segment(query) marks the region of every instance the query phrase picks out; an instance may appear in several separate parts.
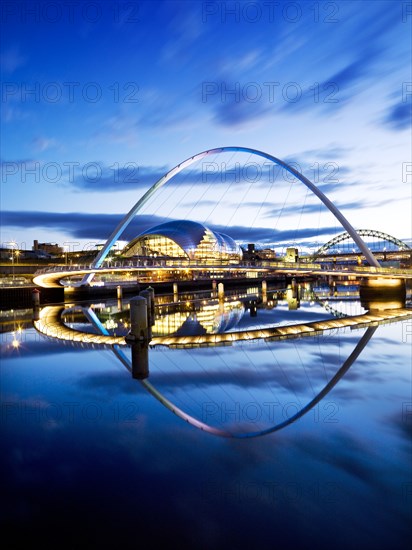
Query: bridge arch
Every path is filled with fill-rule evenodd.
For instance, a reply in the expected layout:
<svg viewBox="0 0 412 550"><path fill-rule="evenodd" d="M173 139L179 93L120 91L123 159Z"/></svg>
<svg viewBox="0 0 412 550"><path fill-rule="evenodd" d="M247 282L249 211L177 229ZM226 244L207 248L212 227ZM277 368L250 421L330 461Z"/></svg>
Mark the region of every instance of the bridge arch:
<svg viewBox="0 0 412 550"><path fill-rule="evenodd" d="M199 160L210 155L214 155L226 152L242 152L259 156L281 166L287 171L293 175L314 193L337 219L343 227L350 235L363 253L369 264L375 267L381 267L378 262L361 237L354 228L335 205L309 179L285 162L269 154L249 147L228 146L226 147L216 148L204 151L193 156L187 159L173 168L158 180L136 203L116 227L93 262L92 267L99 268L103 262L113 245L119 238L139 210L144 206L157 190L163 186L172 178L184 169ZM83 279L82 284L86 284L90 282L94 275L92 272Z"/></svg>
<svg viewBox="0 0 412 550"><path fill-rule="evenodd" d="M402 250L410 250L410 247L400 240L386 233L375 230L369 229L358 229L356 233L362 237L376 237L381 239L392 243L398 246ZM332 239L319 248L312 257L313 260L320 256L335 245L346 240L351 236L349 232L345 231Z"/></svg>

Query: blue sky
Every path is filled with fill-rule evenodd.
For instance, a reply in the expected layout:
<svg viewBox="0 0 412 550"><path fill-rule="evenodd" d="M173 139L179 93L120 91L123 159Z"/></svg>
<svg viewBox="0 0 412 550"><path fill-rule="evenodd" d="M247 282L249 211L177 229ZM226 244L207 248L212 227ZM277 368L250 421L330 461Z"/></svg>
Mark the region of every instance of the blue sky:
<svg viewBox="0 0 412 550"><path fill-rule="evenodd" d="M1 164L2 246L11 241L31 248L33 238L79 249L104 241L121 218L156 180L177 164L203 150L230 145L256 148L297 165L337 204L354 227L378 229L405 240L411 240L412 133L411 128L412 77L412 11L411 2L385 1L302 2L155 2L18 2L4 1L1 6L2 39ZM204 163L173 181L137 216L124 239L164 219L193 218L229 233L240 242L259 242L280 248L301 241L314 246L342 231L336 222L302 186L280 173L274 185L262 174L255 182L218 177L205 187ZM220 172L260 161L250 156L221 156L209 160Z"/></svg>

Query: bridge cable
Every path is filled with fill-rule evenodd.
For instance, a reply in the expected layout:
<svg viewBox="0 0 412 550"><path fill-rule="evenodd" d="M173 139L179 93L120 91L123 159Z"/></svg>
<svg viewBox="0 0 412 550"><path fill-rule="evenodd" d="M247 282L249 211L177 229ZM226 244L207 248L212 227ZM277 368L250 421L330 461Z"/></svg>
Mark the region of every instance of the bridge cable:
<svg viewBox="0 0 412 550"><path fill-rule="evenodd" d="M251 226L249 227L249 231L254 225L256 220L259 216L263 206L265 204L270 192L271 192L273 187L276 180L276 178L274 178L266 194L266 195L262 201L262 202L255 217L252 222Z"/></svg>
<svg viewBox="0 0 412 550"><path fill-rule="evenodd" d="M236 208L226 225L225 227L225 231L226 229L230 224L230 223L236 214L239 209L240 206L243 202L250 190L254 182L255 181L251 181L251 182L245 193L244 193L242 198L238 203ZM247 164L252 155L253 154L249 154L245 164Z"/></svg>
<svg viewBox="0 0 412 550"><path fill-rule="evenodd" d="M231 181L221 197L220 198L218 202L216 200L215 204L212 209L204 220L203 223L208 223L208 221L217 207L226 195L228 191L233 184L236 180L235 179ZM236 153L234 151L229 159L228 164L229 164Z"/></svg>
<svg viewBox="0 0 412 550"><path fill-rule="evenodd" d="M214 185L217 181L219 175L218 171L215 176L198 199L196 203L194 204L187 214L185 218L186 219L187 219L190 213L196 208L199 203L208 192L212 185ZM235 153L236 152L233 152L231 158L232 158ZM216 155L212 158L216 158L217 155Z"/></svg>

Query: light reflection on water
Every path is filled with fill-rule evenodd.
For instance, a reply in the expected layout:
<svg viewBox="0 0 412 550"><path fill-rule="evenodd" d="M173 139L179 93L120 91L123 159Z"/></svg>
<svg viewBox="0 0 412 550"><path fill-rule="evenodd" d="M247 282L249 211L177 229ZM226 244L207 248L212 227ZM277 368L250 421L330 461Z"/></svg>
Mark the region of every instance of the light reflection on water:
<svg viewBox="0 0 412 550"><path fill-rule="evenodd" d="M299 285L296 298L290 291L271 291L264 302L258 288L250 287L243 292L227 293L223 301L214 293L206 292L181 294L178 301L174 301L172 296L160 296L156 298L156 317L152 332L153 336L179 335L180 336L213 333L232 332L327 319L336 316L357 315L365 313L365 308L361 306L359 299L354 299L353 290L350 295L346 288L333 294L329 291L329 287L314 290L310 285L308 289ZM87 332L97 332L81 309L90 306L110 334L126 335L130 326L129 321L128 300L113 300L105 302L68 307L63 314L63 320L68 326Z"/></svg>
<svg viewBox="0 0 412 550"><path fill-rule="evenodd" d="M363 339L369 341L331 391L302 417L273 434L242 441L212 436L182 421L148 393L140 381L135 380L110 349L92 349L45 338L31 328L3 334L1 372L3 451L0 457L6 508L1 525L14 531L15 541L29 543L33 538L61 545L63 535L71 548L96 547L156 548L177 539L182 548L273 548L275 544L284 548L332 547L339 548L408 548L412 502L411 453L412 319L376 327L327 331L315 337L278 341L239 343L232 346L195 349L151 349L149 382L167 399L190 415L217 428L239 432L261 430L288 419L311 400L330 382ZM235 327L261 326L266 323L307 321L331 313L302 300L300 309L292 310L281 299L273 309L258 309L255 318L244 307ZM96 310L103 323L120 313L115 302ZM360 306L355 300L341 304L341 313ZM13 337L21 344L12 346ZM129 358L131 350L122 348ZM72 319L84 328L87 324Z"/></svg>

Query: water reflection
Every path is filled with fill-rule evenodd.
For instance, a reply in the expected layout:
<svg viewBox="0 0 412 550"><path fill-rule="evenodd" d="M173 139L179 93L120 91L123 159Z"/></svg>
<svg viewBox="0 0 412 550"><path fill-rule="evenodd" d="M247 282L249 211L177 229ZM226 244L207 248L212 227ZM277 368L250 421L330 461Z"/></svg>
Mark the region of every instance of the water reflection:
<svg viewBox="0 0 412 550"><path fill-rule="evenodd" d="M309 540L326 549L331 542L346 549L350 539L363 548L407 548L410 537L410 366L411 320L386 324L371 319L372 328L329 328L310 337L234 342L232 346L172 349L157 345L149 350L150 370L145 381L134 379L130 369L131 349L120 345L128 366L108 346L44 337L31 326L31 310L2 313L2 374L3 452L1 456L6 501L5 520L13 536L23 536L26 547L33 537L42 540L53 529L45 544L49 547L61 545L62 532L70 538L70 546L129 548L136 544L136 534L149 533L150 541L144 547L161 548L173 539L186 541L184 548L224 548L228 546L271 548L275 539L283 547L307 549ZM246 305L235 329L248 331L251 327L315 322L323 318L327 323L340 322L340 317L301 296L299 309L291 310L281 295L275 307L266 310L257 303L256 317L251 317ZM116 300L107 303L62 305L65 323L92 336L100 336L84 312L93 311L111 337L128 331L127 300L119 306ZM350 315L362 313L355 296L331 295L326 287L318 292L331 305ZM220 432L233 432L237 437L215 437L201 428L203 423ZM277 433L263 437L241 436L277 427ZM178 410L196 420L198 429L178 415ZM13 338L21 342L17 348L12 346ZM309 409L316 396L322 399ZM292 418L308 408L295 422Z"/></svg>
<svg viewBox="0 0 412 550"><path fill-rule="evenodd" d="M402 310L390 312L351 316L343 311L359 311L359 305L347 288L340 290L336 284L332 289L326 286L298 285L293 281L286 289L260 292L254 287L220 296L215 293L194 293L183 295L178 303L169 295L156 296L156 311L150 355L137 344L127 345L125 338L129 329L129 303L121 300L105 302L48 306L37 312L33 324L40 333L58 340L94 347L107 347L143 387L169 410L190 424L214 435L235 438L255 437L279 431L300 419L311 410L330 392L346 373L371 339L379 322L410 316L410 311ZM236 361L241 362L246 353L241 344L254 339L260 341L260 353L270 352L269 358L258 357L251 366L261 372L263 364L268 373L265 384L281 386L276 374L288 370L290 376L306 381L306 388L294 383L287 390L292 397L302 389L302 397L291 401L284 396L283 401L295 403L280 420L274 418L274 409L280 402L275 400L271 401L271 413L259 418L260 426L256 430L257 424L246 415L243 430L230 429L230 415L222 414L216 406L216 388L220 388L222 377L228 375L224 382L237 386L234 399L227 390L223 407L238 405L250 394L249 381L244 378L242 383L236 384L234 380L239 374L236 370ZM155 386L158 375L156 346L166 345L190 349L203 344L229 344L233 347L230 359L232 367L228 369L227 356L218 367L216 356L210 355L210 367L202 368L205 376L198 387L199 371L195 375L188 391L183 372L177 373L174 366L171 370L183 384L173 385L172 396L189 394L196 395L205 387L205 380L212 374L218 382L210 384L211 398L202 398L201 405L192 406L193 414L168 396L170 386L164 391ZM311 365L321 361L326 369L328 362L332 371L315 390L302 361L302 356L310 358ZM338 335L339 347L341 334L345 347L339 348L339 357L321 352L320 337L326 332ZM200 350L195 354L179 355L178 364L185 367L190 380L194 364L200 367L202 354ZM20 326L15 314L10 323L13 329L11 347L17 348L19 344L16 328ZM362 337L351 340L344 331L363 326L367 328ZM249 410L253 406L263 410L262 403L267 403L267 394L248 402ZM290 339L303 335L315 336L310 343L296 340L291 351ZM295 370L300 361L302 368L300 375ZM346 348L349 340L353 349ZM169 361L175 363L170 354ZM292 323L299 319L300 324Z"/></svg>
<svg viewBox="0 0 412 550"><path fill-rule="evenodd" d="M330 392L346 373L371 339L377 327L377 323L366 330L345 360L341 359L341 366L319 390L304 404L294 402L293 410L289 409L287 417L278 422L273 422L274 418L268 418L272 425L251 430L250 425L239 431L205 421L205 416L211 421L221 414L212 398L203 406L197 417L177 405L175 401L169 398L149 381L149 362L147 350L142 350L140 344L132 344L129 351L112 340L119 337L113 331L125 331L128 327L124 315L125 307L114 309L103 304L98 307L90 305L72 306L59 313L72 328L80 323L78 317L82 315L89 324L88 332L112 339L111 349L115 355L131 374L145 389L169 410L189 424L204 431L218 436L232 438L252 438L270 434L285 428L301 418L310 411ZM232 327L241 320L247 310L250 309L250 317L257 316L258 300L249 293L241 299L237 296L231 300L215 300L213 294L209 300L197 298L180 303L170 302L163 298L158 305L159 312L153 330L155 334L191 335L192 334L219 333ZM285 293L290 311L296 308L290 306L290 300L300 305L300 288L287 288ZM273 310L275 302L273 295L270 301L259 302L259 306L267 310ZM255 400L253 406L262 411L262 403ZM325 362L325 355L320 353L316 359ZM323 328L333 329L337 323ZM174 320L179 319L178 323L170 322L170 317ZM335 355L333 356L333 365L336 369ZM276 307L279 303L280 294L276 300ZM251 403L249 400L248 409L250 414ZM188 322L192 324L188 331ZM113 322L113 316L118 320ZM254 429L256 423L252 422ZM192 307L192 312L187 310Z"/></svg>
<svg viewBox="0 0 412 550"><path fill-rule="evenodd" d="M366 309L360 306L358 292L353 284L349 291L347 286L337 287L335 283L332 299L329 285L315 286L309 283L303 285L293 282L285 288L268 291L253 287L234 292L227 292L221 297L215 292L201 292L180 294L177 302L174 295L166 295L156 296L156 308L155 321L152 331L152 337L175 336L191 336L203 334L214 334L278 324L287 324L298 320L321 319L354 315L365 313ZM129 306L127 301L117 300L118 302L89 304L109 330L109 334L126 335L129 327ZM82 326L82 312L79 307L69 308L61 314L63 322L69 323L73 328ZM86 323L81 330L90 330Z"/></svg>
<svg viewBox="0 0 412 550"><path fill-rule="evenodd" d="M330 392L346 373L361 353L375 332L377 327L369 327L360 339L355 348L336 373L317 395L295 413L290 416L285 420L269 427L257 431L241 432L236 432L225 429L221 429L194 417L178 407L173 402L168 399L147 380L149 372L142 373L141 369L136 375L136 369L130 360L119 346L113 346L113 352L132 375L133 377L138 379L145 388L152 395L169 410L176 415L193 426L211 434L223 437L234 438L251 438L258 437L270 434L285 428L295 422L306 414L311 410ZM216 412L219 414L218 408L214 402L210 401L207 407L203 412L209 417L214 417ZM262 404L255 403L255 410L261 411ZM248 408L250 414L251 403L249 401Z"/></svg>

